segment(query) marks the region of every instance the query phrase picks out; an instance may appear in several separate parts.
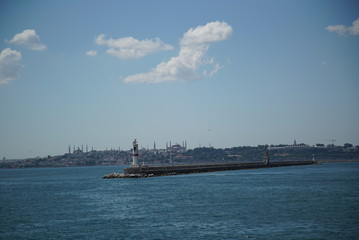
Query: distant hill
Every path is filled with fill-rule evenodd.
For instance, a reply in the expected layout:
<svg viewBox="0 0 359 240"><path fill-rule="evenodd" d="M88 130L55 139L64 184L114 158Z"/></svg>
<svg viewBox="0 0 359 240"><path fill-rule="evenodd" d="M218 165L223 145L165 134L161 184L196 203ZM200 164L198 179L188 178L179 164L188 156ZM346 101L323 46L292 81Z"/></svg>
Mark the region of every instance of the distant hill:
<svg viewBox="0 0 359 240"><path fill-rule="evenodd" d="M169 150L143 149L140 152L139 162L146 164L167 164L172 163L177 164L186 163L237 162L262 161L265 148L262 144L255 147L249 146L245 146L221 149L221 148L205 147L179 151L176 149ZM131 162L131 155L130 151L121 151L117 150L84 152L77 150L75 152L57 156L49 156L42 158L32 158L12 161L6 160L0 161L0 168L25 168L48 167L63 167L86 166L115 165L129 165ZM328 145L310 146L303 144L297 145L271 145L269 148L269 156L271 161L292 160L312 160L313 158L318 161L359 161L359 146L353 147L350 143L343 146Z"/></svg>

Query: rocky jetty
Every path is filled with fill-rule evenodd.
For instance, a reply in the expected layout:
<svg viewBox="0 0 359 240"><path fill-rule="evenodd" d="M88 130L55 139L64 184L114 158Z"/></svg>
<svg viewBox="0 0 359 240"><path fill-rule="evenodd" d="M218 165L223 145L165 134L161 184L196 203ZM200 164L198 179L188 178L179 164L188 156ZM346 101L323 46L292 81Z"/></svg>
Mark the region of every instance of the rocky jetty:
<svg viewBox="0 0 359 240"><path fill-rule="evenodd" d="M122 178L139 178L152 177L156 176L154 174L150 174L140 173L135 174L119 173L111 173L106 175L102 178L105 179Z"/></svg>
<svg viewBox="0 0 359 240"><path fill-rule="evenodd" d="M207 164L200 164L178 165L154 165L148 166L140 165L133 167L125 168L123 173L111 173L102 177L106 179L117 178L139 178L152 177L165 176L187 174L210 172L228 171L235 170L251 169L266 168L278 167L295 166L315 164L318 162L314 161L290 161L270 162L268 161L264 163L258 162L236 163Z"/></svg>

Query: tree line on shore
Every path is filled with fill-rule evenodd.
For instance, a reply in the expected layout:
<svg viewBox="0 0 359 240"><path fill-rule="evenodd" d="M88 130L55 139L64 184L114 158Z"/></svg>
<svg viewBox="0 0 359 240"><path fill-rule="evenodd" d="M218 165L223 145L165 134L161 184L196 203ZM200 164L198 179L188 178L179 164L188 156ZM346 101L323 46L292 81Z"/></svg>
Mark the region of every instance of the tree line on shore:
<svg viewBox="0 0 359 240"><path fill-rule="evenodd" d="M265 145L259 145L255 147L251 146L244 146L229 148L223 148L204 147L192 149L185 151L162 151L143 149L140 152L140 157L139 162L143 164L177 164L227 162L239 162L262 161L265 149ZM127 165L131 164L131 151L110 150L112 151L94 151L86 152L78 151L72 154L67 153L62 155L32 158L22 160L12 161L4 160L0 161L0 168L22 168L45 167L63 167L86 166L113 165ZM359 160L359 146L354 146L351 144L347 143L342 146L333 146L335 145L309 147L308 145L299 144L295 146L283 145L271 145L269 148L270 161L293 160L310 160L314 159L320 161L342 160L347 161Z"/></svg>

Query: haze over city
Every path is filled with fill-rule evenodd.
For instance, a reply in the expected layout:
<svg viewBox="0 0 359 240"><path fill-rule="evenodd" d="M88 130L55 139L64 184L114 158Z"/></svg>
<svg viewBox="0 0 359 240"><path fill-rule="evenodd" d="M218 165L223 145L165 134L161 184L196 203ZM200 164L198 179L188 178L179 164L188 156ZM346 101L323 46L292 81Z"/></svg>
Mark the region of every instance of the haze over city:
<svg viewBox="0 0 359 240"><path fill-rule="evenodd" d="M359 5L357 1L147 1L4 1L0 2L0 158L21 158L61 154L66 152L69 146L87 145L96 149L117 148L130 149L133 139L137 138L141 146L164 148L167 142L178 143L186 142L189 148L211 145L215 147L254 146L261 144L290 144L294 140L308 144L343 144L359 145Z"/></svg>

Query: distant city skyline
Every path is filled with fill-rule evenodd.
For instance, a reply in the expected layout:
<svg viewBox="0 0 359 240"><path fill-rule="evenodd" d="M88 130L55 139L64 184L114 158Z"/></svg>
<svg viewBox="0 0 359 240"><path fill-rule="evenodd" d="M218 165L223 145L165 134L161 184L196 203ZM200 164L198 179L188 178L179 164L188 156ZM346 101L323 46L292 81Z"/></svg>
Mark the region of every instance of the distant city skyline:
<svg viewBox="0 0 359 240"><path fill-rule="evenodd" d="M187 147L187 140L183 141L182 140L182 144L178 142L166 141L165 144L158 144L154 141L152 146L150 145L143 145L139 143L139 150L164 150L169 149L173 146L179 145L185 149L191 149L204 147L205 148L211 147L216 148L228 148L226 147L214 147L211 143L203 144L199 143L198 145L191 148ZM82 144L78 146L76 145L68 145L68 153L72 153L76 151L86 152L95 151L131 151L132 147L125 149L120 146L116 147L112 146L110 147L106 147L103 149L97 149L92 146ZM341 145L335 144L336 140L335 139L327 140L323 142L319 142L315 144L308 144L305 142L298 142L295 138L292 143L272 143L258 144L258 146L263 145L279 145L294 146L292 147L304 145L310 147L323 144L325 146L344 146L345 143ZM231 146L234 147L244 147L242 146ZM359 145L353 145L353 147L359 146Z"/></svg>
<svg viewBox="0 0 359 240"><path fill-rule="evenodd" d="M69 145L86 145L102 150L113 147L129 149L134 138L138 139L140 145L152 147L154 142L161 149L167 141L181 143L186 140L189 148L208 146L219 148L273 144L289 144L294 140L311 145L319 143L341 145L348 143L359 146L359 1L285 1L243 0L176 1L145 0L125 1L106 0L102 1L39 1L3 0L0 5L0 158L12 159L63 154Z"/></svg>

